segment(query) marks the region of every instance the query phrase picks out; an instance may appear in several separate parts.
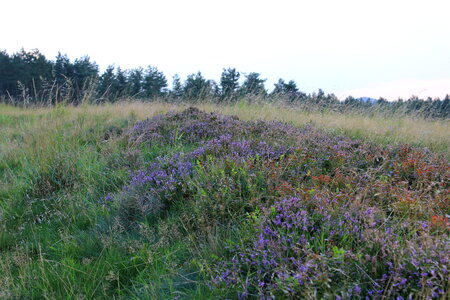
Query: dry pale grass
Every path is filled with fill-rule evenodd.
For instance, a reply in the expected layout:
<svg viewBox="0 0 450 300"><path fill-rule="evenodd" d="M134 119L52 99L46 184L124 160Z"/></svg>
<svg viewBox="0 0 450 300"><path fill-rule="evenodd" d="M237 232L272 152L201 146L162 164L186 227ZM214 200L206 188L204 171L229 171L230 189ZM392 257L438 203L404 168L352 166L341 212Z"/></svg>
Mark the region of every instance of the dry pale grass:
<svg viewBox="0 0 450 300"><path fill-rule="evenodd" d="M97 105L63 106L63 108L71 112L71 117L74 117L78 114L86 113L94 115L111 115L115 117L126 117L133 114L140 119L143 119L159 113L163 113L172 110L181 109L190 105L160 103L162 102L150 102L128 101L122 101L115 103L109 103ZM61 110L61 106L54 107L44 106L24 108L0 104L0 115L17 116L44 115L59 109Z"/></svg>
<svg viewBox="0 0 450 300"><path fill-rule="evenodd" d="M360 138L384 144L401 143L405 143L412 144L416 146L427 147L434 151L440 152L450 157L450 120L427 120L419 118L414 118L405 116L396 118L379 116L371 116L356 114L345 114L329 112L325 113L315 112L309 112L295 108L269 104L263 105L250 105L241 103L233 106L223 106L219 107L211 104L201 105L199 107L208 111L217 111L226 114L234 114L243 119L250 120L264 119L265 120L277 120L291 123L294 125L299 126L310 123L322 129L336 133L342 133L353 137Z"/></svg>
<svg viewBox="0 0 450 300"><path fill-rule="evenodd" d="M428 148L450 157L450 120L428 120L406 116L396 117L371 116L356 114L344 114L329 112L324 113L304 111L298 108L271 104L250 104L241 102L233 105L219 105L207 103L194 105L199 108L206 111L213 111L225 114L234 114L245 120L277 120L291 123L297 126L311 123L317 127L335 133L348 135L352 137L359 138L384 144L399 143L406 143ZM191 104L173 104L158 102L121 101L113 104L109 103L100 105L83 105L75 107L64 107L67 119L77 118L81 115L89 115L104 116L108 118L127 118L131 116L138 120L144 119L158 114L173 110L183 110ZM0 114L13 116L26 115L44 115L53 113L56 109L47 107L21 109L8 106L0 106Z"/></svg>

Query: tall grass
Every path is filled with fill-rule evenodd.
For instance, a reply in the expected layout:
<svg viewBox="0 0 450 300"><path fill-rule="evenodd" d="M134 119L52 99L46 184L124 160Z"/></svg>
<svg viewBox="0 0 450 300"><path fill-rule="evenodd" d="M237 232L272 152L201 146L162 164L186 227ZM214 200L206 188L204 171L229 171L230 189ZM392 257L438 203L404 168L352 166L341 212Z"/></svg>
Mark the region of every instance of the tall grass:
<svg viewBox="0 0 450 300"><path fill-rule="evenodd" d="M450 120L446 119L429 120L418 117L404 116L385 116L378 114L370 116L366 114L310 111L303 110L299 108L267 103L255 104L242 101L238 103L227 105L222 105L207 103L201 103L194 105L203 110L236 115L245 120L276 120L290 123L296 126L300 126L310 123L319 128L324 129L332 133L349 135L354 138L358 138L383 144L406 143L421 147L425 147L445 155L450 159ZM78 114L87 113L94 116L106 116L110 118L125 118L132 115L141 120L157 114L173 110L179 111L193 105L183 103L176 103L128 101L123 101L112 104L88 105L66 108L72 117ZM31 109L23 109L2 105L0 109L7 116L20 115L42 115L53 109L46 107Z"/></svg>
<svg viewBox="0 0 450 300"><path fill-rule="evenodd" d="M167 237L161 238L154 244L154 225L142 227L142 236L147 236L147 240L138 240L136 236L128 236L112 217L111 208L103 200L105 196L120 189L128 177L129 164L141 163L134 153L125 148L121 134L138 119L139 106L125 110L126 104L99 106L65 106L30 108L26 109L2 105L0 111L0 298L49 299L91 299L119 297L125 293L129 297L154 299L181 292L186 286L192 299L208 293L206 286L196 285L194 290L190 288L197 275L189 271L189 264L178 272L177 268L185 262L190 250L184 242L168 246ZM152 116L178 107L161 104L146 105L146 114L139 113L140 118ZM170 232L170 227L159 226L159 235L164 236L163 228Z"/></svg>

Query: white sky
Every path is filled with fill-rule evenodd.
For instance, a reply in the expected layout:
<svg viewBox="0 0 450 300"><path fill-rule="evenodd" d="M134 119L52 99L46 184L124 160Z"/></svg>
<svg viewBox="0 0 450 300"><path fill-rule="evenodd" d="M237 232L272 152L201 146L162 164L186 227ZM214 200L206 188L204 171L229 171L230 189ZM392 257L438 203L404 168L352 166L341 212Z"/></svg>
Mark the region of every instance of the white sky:
<svg viewBox="0 0 450 300"><path fill-rule="evenodd" d="M218 80L223 68L233 67L242 72L259 72L267 79L266 86L270 90L278 79L295 80L302 91L313 92L319 88L342 97L351 93L356 96L383 97L391 99L413 95L441 97L450 92L450 27L449 22L450 0L436 0L329 0L304 1L276 0L269 1L239 0L216 1L212 0L117 1L87 0L2 0L0 6L0 49L12 53L23 47L27 50L36 48L53 60L59 50L73 59L86 55L99 64L102 70L109 64L129 68L152 65L163 71L169 81L176 72L184 77L200 70L205 77Z"/></svg>

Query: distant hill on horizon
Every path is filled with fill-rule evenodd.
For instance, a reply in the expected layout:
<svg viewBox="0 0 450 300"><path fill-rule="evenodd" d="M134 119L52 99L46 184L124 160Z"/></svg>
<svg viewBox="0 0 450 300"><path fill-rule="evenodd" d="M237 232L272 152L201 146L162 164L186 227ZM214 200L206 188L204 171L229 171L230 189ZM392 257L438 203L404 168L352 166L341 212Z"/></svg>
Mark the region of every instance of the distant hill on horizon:
<svg viewBox="0 0 450 300"><path fill-rule="evenodd" d="M366 102L375 103L379 100L374 98L368 97L360 97L356 99Z"/></svg>

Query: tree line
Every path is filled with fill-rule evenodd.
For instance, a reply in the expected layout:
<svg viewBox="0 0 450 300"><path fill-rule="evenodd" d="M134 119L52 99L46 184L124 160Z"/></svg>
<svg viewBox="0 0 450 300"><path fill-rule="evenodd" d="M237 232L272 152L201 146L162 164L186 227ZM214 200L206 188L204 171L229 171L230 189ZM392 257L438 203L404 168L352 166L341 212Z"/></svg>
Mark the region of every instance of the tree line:
<svg viewBox="0 0 450 300"><path fill-rule="evenodd" d="M172 79L172 84L169 88L167 79L163 73L154 66L142 67L126 70L110 65L101 74L97 64L86 56L71 61L67 56L59 53L54 60L50 60L37 50L27 51L23 50L10 55L5 51L0 51L0 101L15 104L52 104L63 102L77 105L85 100L98 103L116 101L120 99L133 99L171 101L212 101L218 103L234 102L242 99L272 102L278 101L293 105L302 106L306 109L330 110L343 112L352 111L412 114L436 118L448 118L450 114L450 100L448 95L443 99L420 99L414 96L406 100L388 101L381 99L356 98L349 96L342 102L333 94L327 94L320 89L317 93L308 94L300 91L294 80L286 81L280 78L270 93L266 88L265 81L260 73L252 72L245 74L238 71L234 68L223 68L219 82L206 78L199 72L188 75L184 81L176 74Z"/></svg>

